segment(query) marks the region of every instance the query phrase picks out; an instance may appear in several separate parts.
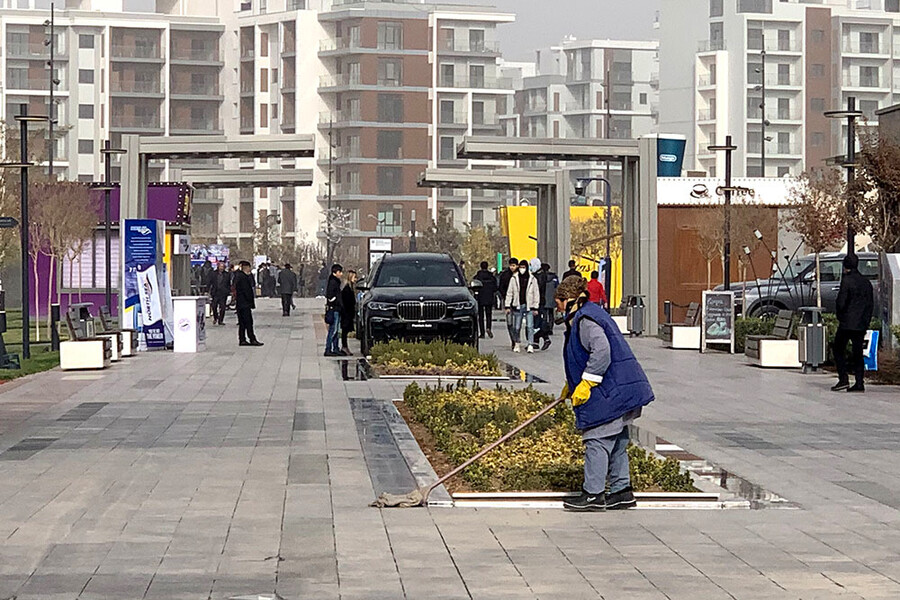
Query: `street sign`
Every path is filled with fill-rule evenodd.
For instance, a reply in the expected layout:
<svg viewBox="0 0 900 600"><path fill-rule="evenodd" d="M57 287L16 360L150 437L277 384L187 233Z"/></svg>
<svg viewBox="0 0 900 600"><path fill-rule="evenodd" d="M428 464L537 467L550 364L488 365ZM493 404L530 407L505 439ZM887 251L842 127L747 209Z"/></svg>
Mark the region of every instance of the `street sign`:
<svg viewBox="0 0 900 600"><path fill-rule="evenodd" d="M18 221L13 217L7 217L3 216L5 217L0 217L0 229L5 228L14 228L18 226Z"/></svg>

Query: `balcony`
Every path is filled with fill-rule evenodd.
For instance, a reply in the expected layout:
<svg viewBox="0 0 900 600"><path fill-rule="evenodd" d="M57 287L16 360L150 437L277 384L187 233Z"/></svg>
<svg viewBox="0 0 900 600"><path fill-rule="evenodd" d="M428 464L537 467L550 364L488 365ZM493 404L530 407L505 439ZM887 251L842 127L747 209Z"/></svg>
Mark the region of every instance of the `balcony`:
<svg viewBox="0 0 900 600"><path fill-rule="evenodd" d="M615 71L610 73L610 79L613 84L630 85L634 85L633 74L629 71Z"/></svg>
<svg viewBox="0 0 900 600"><path fill-rule="evenodd" d="M36 44L11 44L6 47L8 58L43 60L49 60L49 47L41 43ZM66 55L67 55L66 48L54 48L54 60L67 60Z"/></svg>
<svg viewBox="0 0 900 600"><path fill-rule="evenodd" d="M358 74L340 74L336 75L320 76L319 88L333 88L362 85L361 78Z"/></svg>
<svg viewBox="0 0 900 600"><path fill-rule="evenodd" d="M842 80L842 87L847 88L872 89L887 89L888 83L881 84L881 77L863 77L858 74L850 75L845 74Z"/></svg>
<svg viewBox="0 0 900 600"><path fill-rule="evenodd" d="M714 77L709 74L703 74L698 77L698 88L715 88L716 84Z"/></svg>
<svg viewBox="0 0 900 600"><path fill-rule="evenodd" d="M442 77L440 81L440 87L482 89L512 89L513 84L511 78L499 77L477 77L457 76L452 79Z"/></svg>
<svg viewBox="0 0 900 600"><path fill-rule="evenodd" d="M445 112L440 112L439 117L439 126L447 128L456 126L459 127L466 128L468 125L468 115L466 111L458 110L459 111Z"/></svg>
<svg viewBox="0 0 900 600"><path fill-rule="evenodd" d="M793 108L788 109L766 109L766 119L772 122L781 122L795 121L799 123L802 119L801 112ZM748 110L747 119L754 120L761 120L761 111L757 106L752 109Z"/></svg>
<svg viewBox="0 0 900 600"><path fill-rule="evenodd" d="M20 90L33 91L48 92L50 83L49 77L36 78L30 77L11 77L7 74L6 86L8 90ZM57 92L66 92L66 81L62 79L60 85L55 87Z"/></svg>
<svg viewBox="0 0 900 600"><path fill-rule="evenodd" d="M697 118L698 121L716 121L716 111L711 109L702 109L698 111Z"/></svg>
<svg viewBox="0 0 900 600"><path fill-rule="evenodd" d="M352 145L348 146L335 146L330 149L326 146L319 147L317 153L317 159L319 163L327 164L331 160L336 161L346 161L352 159L362 158L362 153L359 145Z"/></svg>
<svg viewBox="0 0 900 600"><path fill-rule="evenodd" d="M218 48L194 48L184 49L174 48L172 52L171 62L174 64L198 64L221 65L223 62Z"/></svg>
<svg viewBox="0 0 900 600"><path fill-rule="evenodd" d="M842 47L842 51L846 54L879 55L890 56L890 50L887 43L879 43L863 42L860 40L848 40L844 39Z"/></svg>
<svg viewBox="0 0 900 600"><path fill-rule="evenodd" d="M470 54L485 56L499 56L501 53L499 42L475 41L464 42L461 40L441 40L438 45L438 51L441 53L447 53Z"/></svg>
<svg viewBox="0 0 900 600"><path fill-rule="evenodd" d="M338 38L324 39L320 41L319 50L320 53L326 53L347 50L354 50L362 48L361 41L355 38L348 38L340 37Z"/></svg>
<svg viewBox="0 0 900 600"><path fill-rule="evenodd" d="M211 135L223 133L223 128L217 119L211 118L205 119L191 119L175 120L170 123L170 132L173 134L207 134Z"/></svg>
<svg viewBox="0 0 900 600"><path fill-rule="evenodd" d="M756 37L751 37L748 41L747 50L749 54L757 54L764 49L768 53L774 54L785 53L800 53L802 50L799 40L792 38L789 39L779 38L772 32L767 32L764 41Z"/></svg>
<svg viewBox="0 0 900 600"><path fill-rule="evenodd" d="M210 85L190 85L182 87L174 86L171 89L171 96L173 100L198 100L221 101L224 99L217 85L212 84Z"/></svg>
<svg viewBox="0 0 900 600"><path fill-rule="evenodd" d="M714 40L705 40L698 43L698 53L703 53L719 51L726 50L726 44L724 39L716 39Z"/></svg>
<svg viewBox="0 0 900 600"><path fill-rule="evenodd" d="M240 121L240 133L245 134L250 133L251 135L254 131L254 119L251 117L242 117Z"/></svg>
<svg viewBox="0 0 900 600"><path fill-rule="evenodd" d="M162 131L163 127L158 116L146 116L126 115L119 113L113 113L111 116L111 130L116 131L116 130L141 131Z"/></svg>
<svg viewBox="0 0 900 600"><path fill-rule="evenodd" d="M240 87L240 91L241 95L254 95L255 91L254 81L242 81Z"/></svg>
<svg viewBox="0 0 900 600"><path fill-rule="evenodd" d="M122 81L112 80L110 87L110 91L112 95L139 95L164 96L160 81Z"/></svg>
<svg viewBox="0 0 900 600"><path fill-rule="evenodd" d="M255 56L254 48L253 50L252 45L248 48L242 45L240 57L241 61L252 61Z"/></svg>
<svg viewBox="0 0 900 600"><path fill-rule="evenodd" d="M360 187L358 183L346 183L340 184L334 183L331 187L331 193L332 197L360 194ZM321 184L319 188L319 199L322 200L327 199L328 195L328 184Z"/></svg>
<svg viewBox="0 0 900 600"><path fill-rule="evenodd" d="M785 87L802 87L802 80L801 75L794 73L788 74L767 74L765 81L766 88ZM759 75L754 73L748 80L748 86L757 86L761 84L763 80Z"/></svg>
<svg viewBox="0 0 900 600"><path fill-rule="evenodd" d="M113 44L111 50L111 57L113 61L157 62L164 62L164 58L158 45L119 45Z"/></svg>

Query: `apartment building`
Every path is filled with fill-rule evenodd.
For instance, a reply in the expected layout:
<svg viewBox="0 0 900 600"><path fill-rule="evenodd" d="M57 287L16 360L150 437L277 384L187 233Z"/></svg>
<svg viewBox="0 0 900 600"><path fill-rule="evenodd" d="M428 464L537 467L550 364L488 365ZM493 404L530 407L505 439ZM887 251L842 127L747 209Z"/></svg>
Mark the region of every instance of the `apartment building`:
<svg viewBox="0 0 900 600"><path fill-rule="evenodd" d="M663 2L660 21L661 86L660 127L663 131L688 136L686 168L698 168L713 175L724 172L724 157L706 150L711 143L723 143L727 134L739 148L734 156L734 173L750 176L772 176L795 175L807 168L821 166L826 158L843 152L846 145L846 125L824 118L823 111L846 106L847 98L853 95L871 125L877 124L875 110L897 102L900 91L900 3L896 0L735 0L681 0L676 4Z"/></svg>
<svg viewBox="0 0 900 600"><path fill-rule="evenodd" d="M521 70L514 104L502 118L504 135L534 137L631 139L657 132L658 90L658 44L654 41L579 40L570 37L557 46L537 51L534 64L527 69L509 64L504 68ZM618 197L621 183L618 167L593 164L575 165L569 162L568 167L575 167L573 178L608 177L613 184L614 196ZM592 193L602 194L599 188L591 188Z"/></svg>

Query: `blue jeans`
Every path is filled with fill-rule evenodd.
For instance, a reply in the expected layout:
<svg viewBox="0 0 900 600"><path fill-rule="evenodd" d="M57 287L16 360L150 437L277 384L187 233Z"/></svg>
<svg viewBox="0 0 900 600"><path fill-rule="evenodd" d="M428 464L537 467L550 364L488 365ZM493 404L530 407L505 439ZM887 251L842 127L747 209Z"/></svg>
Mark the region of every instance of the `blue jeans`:
<svg viewBox="0 0 900 600"><path fill-rule="evenodd" d="M626 451L629 441L628 427L626 425L619 434L607 437L583 440L585 446L584 483L584 491L590 494L602 494L606 489L608 480L611 493L619 492L630 485L629 459Z"/></svg>
<svg viewBox="0 0 900 600"><path fill-rule="evenodd" d="M341 316L339 311L334 310L328 311L331 316L331 324L329 325L325 351L327 353L341 353L340 342Z"/></svg>
<svg viewBox="0 0 900 600"><path fill-rule="evenodd" d="M518 343L521 338L521 331L523 319L524 319L526 328L526 343L530 346L534 344L534 314L527 306L523 305L513 311L514 320L513 331L515 332L514 343Z"/></svg>

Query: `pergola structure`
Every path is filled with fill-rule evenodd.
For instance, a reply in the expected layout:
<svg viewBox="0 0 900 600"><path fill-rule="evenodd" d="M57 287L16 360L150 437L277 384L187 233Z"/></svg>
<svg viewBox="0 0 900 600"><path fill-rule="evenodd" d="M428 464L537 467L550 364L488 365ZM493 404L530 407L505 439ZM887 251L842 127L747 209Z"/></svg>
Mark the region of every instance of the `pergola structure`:
<svg viewBox="0 0 900 600"><path fill-rule="evenodd" d="M196 189L228 189L266 187L309 187L313 185L313 169L307 169L225 170L203 169L199 170L183 170L179 176L176 172L174 178L190 185Z"/></svg>
<svg viewBox="0 0 900 600"><path fill-rule="evenodd" d="M646 136L638 140L529 138L512 138L485 136L466 136L457 147L457 157L472 160L525 160L599 162L617 163L621 165L623 184L623 294L645 296L649 309L646 316L649 331L655 332L658 322L657 306L658 298L658 254L656 188L657 166L657 137ZM555 259L560 269L569 259L570 234L569 191L565 191L569 183L564 171L556 170L555 192L538 196L538 248L542 258ZM477 181L479 170L464 171ZM504 170L491 171L498 175Z"/></svg>

